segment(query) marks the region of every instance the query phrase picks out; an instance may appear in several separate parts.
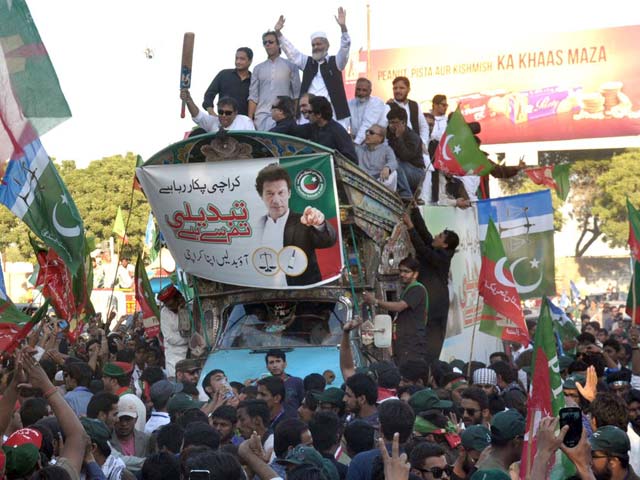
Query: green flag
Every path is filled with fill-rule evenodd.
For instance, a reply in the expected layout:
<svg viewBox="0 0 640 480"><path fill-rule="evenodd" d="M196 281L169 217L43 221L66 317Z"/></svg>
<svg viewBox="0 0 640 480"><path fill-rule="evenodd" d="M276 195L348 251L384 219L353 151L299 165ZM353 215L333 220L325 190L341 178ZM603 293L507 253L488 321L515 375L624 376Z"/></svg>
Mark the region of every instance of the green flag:
<svg viewBox="0 0 640 480"><path fill-rule="evenodd" d="M7 299L0 297L0 353L9 354L14 351L37 323L39 323L48 310L49 302L47 301L37 310L35 314L31 317L22 312L11 302Z"/></svg>
<svg viewBox="0 0 640 480"><path fill-rule="evenodd" d="M114 222L113 231L117 235L124 240L124 243L129 243L126 236L125 225L122 212L120 207L118 206L116 217Z"/></svg>
<svg viewBox="0 0 640 480"><path fill-rule="evenodd" d="M443 172L455 175L485 175L489 174L495 165L490 162L485 154L481 151L471 130L464 119L458 108L451 116L447 124L446 130L439 142L435 155L434 166Z"/></svg>
<svg viewBox="0 0 640 480"><path fill-rule="evenodd" d="M135 268L135 297L142 313L143 324L145 329L145 334L147 338L152 338L157 336L160 331L160 312L155 301L155 297L152 291L144 265L142 254L139 254Z"/></svg>
<svg viewBox="0 0 640 480"><path fill-rule="evenodd" d="M637 260L640 260L640 214L636 208L631 203L627 197L626 201L627 205L629 224L629 233L628 242L632 257Z"/></svg>
<svg viewBox="0 0 640 480"><path fill-rule="evenodd" d="M561 200L565 201L569 193L570 187L569 172L570 174L570 164L559 164L552 166L546 166L530 168L526 169L525 172L530 179L537 185L545 185L555 189L557 195Z"/></svg>
<svg viewBox="0 0 640 480"><path fill-rule="evenodd" d="M537 426L540 419L547 416L557 417L561 408L565 406L564 395L562 389L562 379L559 372L559 366L550 308L548 299L543 297L540 313L535 334L533 355L532 362L531 389L527 403L527 414L525 440L522 452L520 474L522 478L528 478L536 451L536 445L533 440L537 432ZM576 470L571 463L563 454L558 453L550 468L550 473L544 478L557 479L563 479L573 474ZM558 461L561 455L563 461Z"/></svg>
<svg viewBox="0 0 640 480"><path fill-rule="evenodd" d="M636 260L632 260L633 266L632 276L627 298L625 311L632 319L634 324L640 324L640 304L639 306L640 298L640 261Z"/></svg>

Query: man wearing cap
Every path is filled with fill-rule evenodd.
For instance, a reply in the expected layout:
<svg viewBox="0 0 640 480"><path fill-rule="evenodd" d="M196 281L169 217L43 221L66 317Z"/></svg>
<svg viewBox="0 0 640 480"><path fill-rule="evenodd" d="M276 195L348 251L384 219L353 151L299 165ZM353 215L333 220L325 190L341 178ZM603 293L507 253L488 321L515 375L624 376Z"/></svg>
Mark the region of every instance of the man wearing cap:
<svg viewBox="0 0 640 480"><path fill-rule="evenodd" d="M624 399L629 392L631 388L631 378L632 374L630 370L626 369L622 369L617 371L611 371L606 374L606 380L610 391Z"/></svg>
<svg viewBox="0 0 640 480"><path fill-rule="evenodd" d="M17 431L12 434L2 446L2 452L4 452L6 465L5 466L7 478L29 478L33 472L37 470L40 457L39 450L42 445L43 438L41 433L35 429L25 428Z"/></svg>
<svg viewBox="0 0 640 480"><path fill-rule="evenodd" d="M472 425L461 432L460 436L462 448L454 465L453 470L454 475L458 478L466 478L473 474L476 470L476 464L482 452L491 442L491 436L490 431L487 427L480 425Z"/></svg>
<svg viewBox="0 0 640 480"><path fill-rule="evenodd" d="M171 396L167 405L167 410L171 419L171 423L177 422L184 412L191 409L200 409L204 403L204 402L194 400L191 395L183 392L179 392Z"/></svg>
<svg viewBox="0 0 640 480"><path fill-rule="evenodd" d="M145 422L146 418L143 417L142 428L136 429L139 418L138 406L134 399L140 400L134 395L126 395L121 397L118 406L117 420L111 440L111 446L126 456L145 457L150 454L149 436L143 432Z"/></svg>
<svg viewBox="0 0 640 480"><path fill-rule="evenodd" d="M174 394L182 391L182 384L178 383L174 383L167 380L160 380L152 385L150 389L150 398L153 405L153 410L149 419L144 426L144 433L150 435L163 425L170 423L170 418L167 407L170 397Z"/></svg>
<svg viewBox="0 0 640 480"><path fill-rule="evenodd" d="M321 392L312 392L313 397L317 400L318 404L317 411L331 411L340 417L345 405L343 401L344 396L344 392L342 389L334 387L330 387Z"/></svg>
<svg viewBox="0 0 640 480"><path fill-rule="evenodd" d="M511 464L520 460L521 456L525 429L525 418L517 411L512 409L500 412L493 417L491 425L491 449L487 455L477 463L478 470L498 469L503 471L508 474Z"/></svg>
<svg viewBox="0 0 640 480"><path fill-rule="evenodd" d="M120 480L123 473L126 467L123 461L112 454L112 450L109 444L110 436L108 427L100 420L83 417L80 420L91 442L91 453L97 464L100 468L106 480ZM88 478L96 478L92 476L87 475Z"/></svg>
<svg viewBox="0 0 640 480"><path fill-rule="evenodd" d="M311 35L312 56L301 54L281 32L286 19L281 15L274 28L280 40L280 44L289 60L303 71L300 93L311 93L317 96L322 96L330 99L336 119L346 128L348 127L350 114L345 91L342 72L346 67L349 57L350 43L351 43L346 24L346 11L340 6L336 20L342 32L341 39L341 45L337 55L328 57L329 42L326 33L318 31Z"/></svg>
<svg viewBox="0 0 640 480"><path fill-rule="evenodd" d="M593 434L589 440L592 452L592 469L597 479L620 480L636 480L640 479L629 463L629 457L630 443L627 434L622 430L617 427L610 425L606 425L601 427Z"/></svg>
<svg viewBox="0 0 640 480"><path fill-rule="evenodd" d="M429 410L438 410L442 411L451 409L454 403L448 400L443 400L439 398L435 391L429 388L426 388L415 393L411 396L408 403L413 409L416 414Z"/></svg>
<svg viewBox="0 0 640 480"><path fill-rule="evenodd" d="M176 382L186 385L197 385L202 368L195 359L182 359L176 363L175 367L176 375Z"/></svg>
<svg viewBox="0 0 640 480"><path fill-rule="evenodd" d="M133 393L130 387L131 383L131 376L133 369L133 365L129 363L116 361L105 364L102 371L104 387L105 391L121 396Z"/></svg>
<svg viewBox="0 0 640 480"><path fill-rule="evenodd" d="M498 392L497 389L497 376L495 371L491 369L487 368L479 368L473 372L472 379L473 377L473 385L483 389L488 396Z"/></svg>
<svg viewBox="0 0 640 480"><path fill-rule="evenodd" d="M179 312L185 305L185 299L174 285L169 285L158 294L158 298L163 304L160 314L161 331L164 339L165 359L167 375L169 379L175 378L175 366L178 361L186 358L188 347L188 339L181 336L179 329Z"/></svg>
<svg viewBox="0 0 640 480"><path fill-rule="evenodd" d="M288 471L292 470L297 467L308 465L316 467L322 471L322 478L329 480L339 480L339 475L337 470L333 463L328 459L322 457L322 455L313 447L300 444L288 452L284 459L278 460L276 461L279 463L286 466Z"/></svg>

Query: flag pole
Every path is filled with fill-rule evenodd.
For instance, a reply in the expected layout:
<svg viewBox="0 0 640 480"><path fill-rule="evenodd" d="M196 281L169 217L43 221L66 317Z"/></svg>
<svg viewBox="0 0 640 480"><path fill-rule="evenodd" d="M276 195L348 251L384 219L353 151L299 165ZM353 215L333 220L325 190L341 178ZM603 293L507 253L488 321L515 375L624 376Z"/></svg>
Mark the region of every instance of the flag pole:
<svg viewBox="0 0 640 480"><path fill-rule="evenodd" d="M478 291L474 317L474 322L473 326L471 343L469 359L467 370L467 378L470 379L471 369L471 362L473 358L474 346L476 330L478 322L478 315L480 295Z"/></svg>
<svg viewBox="0 0 640 480"><path fill-rule="evenodd" d="M635 276L636 266L636 262L639 260L632 260L632 275L631 279L632 299L632 324L636 326L637 314L637 308L636 287L636 283L635 285L636 280Z"/></svg>
<svg viewBox="0 0 640 480"><path fill-rule="evenodd" d="M367 78L370 78L371 66L371 59L370 55L371 51L371 44L370 37L371 29L370 20L371 12L369 3L366 4L367 18L367 67L366 71L367 75Z"/></svg>

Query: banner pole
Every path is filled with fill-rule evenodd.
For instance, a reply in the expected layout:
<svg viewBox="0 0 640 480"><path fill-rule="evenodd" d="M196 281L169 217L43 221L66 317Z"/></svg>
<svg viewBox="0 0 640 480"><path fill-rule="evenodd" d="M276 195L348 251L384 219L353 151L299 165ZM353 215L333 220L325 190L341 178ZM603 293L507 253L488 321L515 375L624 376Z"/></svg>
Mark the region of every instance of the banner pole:
<svg viewBox="0 0 640 480"><path fill-rule="evenodd" d="M474 316L474 320L472 334L471 345L470 350L469 361L467 365L467 377L470 381L471 369L471 362L473 357L476 329L478 322L478 315L480 295L478 292L477 298Z"/></svg>
<svg viewBox="0 0 640 480"><path fill-rule="evenodd" d="M636 272L636 268L638 260L633 260L632 271L631 283L632 295L632 324L636 325L637 318L637 311L636 313L637 308L636 287L636 278L635 274Z"/></svg>

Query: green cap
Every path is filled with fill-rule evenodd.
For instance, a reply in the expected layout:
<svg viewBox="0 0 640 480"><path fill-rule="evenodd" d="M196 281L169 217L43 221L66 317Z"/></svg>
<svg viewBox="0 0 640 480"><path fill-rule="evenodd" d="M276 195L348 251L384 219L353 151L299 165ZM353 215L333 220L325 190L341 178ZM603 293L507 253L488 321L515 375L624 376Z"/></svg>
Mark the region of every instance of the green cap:
<svg viewBox="0 0 640 480"><path fill-rule="evenodd" d="M416 414L425 411L433 409L450 409L454 404L448 400L442 400L437 396L436 392L431 389L427 388L414 393L410 398L408 403L413 409Z"/></svg>
<svg viewBox="0 0 640 480"><path fill-rule="evenodd" d="M479 470L473 473L469 480L511 480L511 477L505 472L501 470L497 469L488 469L486 470Z"/></svg>
<svg viewBox="0 0 640 480"><path fill-rule="evenodd" d="M295 465L309 464L317 467L321 469L324 475L327 480L339 480L339 475L335 466L331 462L330 460L323 458L321 454L311 446L299 445L286 454L286 458L276 461L279 463L287 463Z"/></svg>
<svg viewBox="0 0 640 480"><path fill-rule="evenodd" d="M457 368L462 372L466 371L465 370L465 365L466 365L464 361L459 359L455 359L448 363L453 368Z"/></svg>
<svg viewBox="0 0 640 480"><path fill-rule="evenodd" d="M495 439L500 442L507 442L519 436L523 436L525 432L525 426L526 422L524 417L515 409L510 409L498 413L494 416L491 422L491 431L492 439Z"/></svg>
<svg viewBox="0 0 640 480"><path fill-rule="evenodd" d="M610 455L619 457L628 458L628 452L630 449L630 442L626 432L615 426L607 425L600 428L591 436L589 440L593 451L603 451Z"/></svg>
<svg viewBox="0 0 640 480"><path fill-rule="evenodd" d="M559 366L559 370L561 371L567 369L575 360L576 359L572 357L567 355L562 355L558 357Z"/></svg>
<svg viewBox="0 0 640 480"><path fill-rule="evenodd" d="M167 404L167 410L170 415L174 413L183 412L187 410L195 408L199 409L204 403L200 401L196 401L188 394L180 392L173 395L169 400Z"/></svg>
<svg viewBox="0 0 640 480"><path fill-rule="evenodd" d="M39 449L34 445L30 443L26 443L19 446L12 447L6 446L2 447L6 457L5 464L5 471L8 477L20 477L29 476L34 470L40 457L39 454Z"/></svg>
<svg viewBox="0 0 640 480"><path fill-rule="evenodd" d="M482 425L472 425L461 432L460 436L461 438L461 442L465 450L475 450L481 452L491 443L491 434L489 429Z"/></svg>
<svg viewBox="0 0 640 480"><path fill-rule="evenodd" d="M97 443L104 443L110 440L111 436L108 428L101 420L88 418L89 417L81 417L80 421L91 441Z"/></svg>
<svg viewBox="0 0 640 480"><path fill-rule="evenodd" d="M577 389L578 382L583 387L586 383L586 379L584 375L578 374L573 374L565 379L563 383L563 389Z"/></svg>
<svg viewBox="0 0 640 480"><path fill-rule="evenodd" d="M313 397L319 402L324 403L329 403L336 406L340 406L343 404L344 392L341 388L332 387L327 389L322 392L318 393L313 393Z"/></svg>
<svg viewBox="0 0 640 480"><path fill-rule="evenodd" d="M112 377L116 378L128 375L132 373L133 369L133 364L125 362L111 362L104 365L102 372L103 376Z"/></svg>

